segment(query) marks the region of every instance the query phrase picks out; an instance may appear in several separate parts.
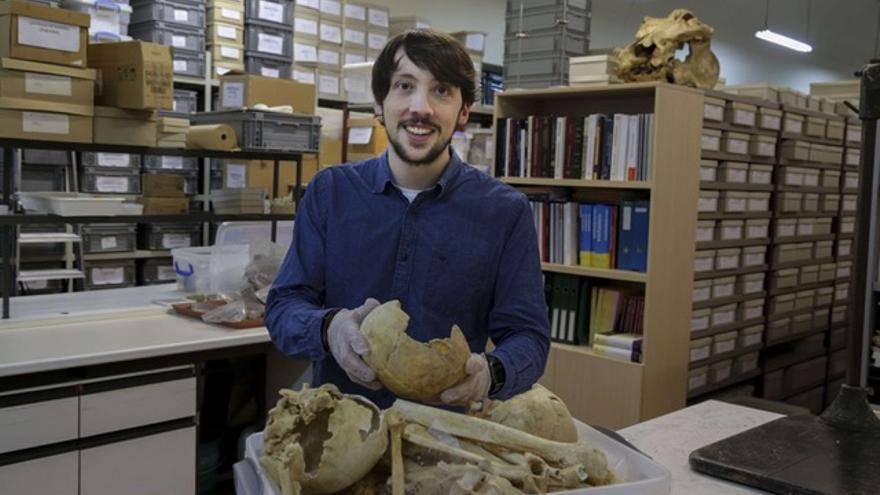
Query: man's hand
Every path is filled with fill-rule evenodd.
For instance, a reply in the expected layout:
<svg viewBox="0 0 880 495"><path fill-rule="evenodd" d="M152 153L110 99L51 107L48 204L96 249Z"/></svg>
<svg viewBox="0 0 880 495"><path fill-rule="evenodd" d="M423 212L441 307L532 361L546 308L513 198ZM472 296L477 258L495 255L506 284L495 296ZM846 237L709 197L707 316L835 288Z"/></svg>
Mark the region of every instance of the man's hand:
<svg viewBox="0 0 880 495"><path fill-rule="evenodd" d="M380 304L376 299L368 298L363 305L352 310L348 309L341 309L332 319L327 329L327 343L333 357L351 380L356 383L373 390L381 389L381 384L376 378L375 372L360 358L369 351L369 346L360 331L360 326L364 318L375 308Z"/></svg>
<svg viewBox="0 0 880 495"><path fill-rule="evenodd" d="M465 365L465 369L467 376L462 382L444 391L440 397L443 402L449 404L457 404L466 405L471 402L483 400L488 398L491 382L488 360L483 354L472 353Z"/></svg>

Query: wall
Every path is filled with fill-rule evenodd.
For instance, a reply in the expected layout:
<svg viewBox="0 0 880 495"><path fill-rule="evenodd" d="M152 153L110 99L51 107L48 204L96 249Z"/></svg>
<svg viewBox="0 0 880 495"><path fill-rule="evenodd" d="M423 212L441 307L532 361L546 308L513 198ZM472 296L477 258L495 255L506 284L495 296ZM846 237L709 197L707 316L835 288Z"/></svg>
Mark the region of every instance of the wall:
<svg viewBox="0 0 880 495"><path fill-rule="evenodd" d="M721 75L730 84L764 81L808 91L809 83L854 78L853 73L873 56L878 13L878 0L848 0L844 2L812 0L810 26L805 36L808 0L772 0L769 4L769 26L773 30L810 43L814 52L803 54L753 38L754 32L764 27L765 1L754 0L593 0L591 49L623 46L631 41L643 16L663 17L676 8L687 8L715 29L712 47L721 64Z"/></svg>
<svg viewBox="0 0 880 495"><path fill-rule="evenodd" d="M503 42L505 26L504 15L506 7L506 0L369 0L374 4L388 6L391 10L391 17L416 16L424 18L430 22L433 27L446 31L452 31L469 30L487 32L485 62L501 65L503 58Z"/></svg>

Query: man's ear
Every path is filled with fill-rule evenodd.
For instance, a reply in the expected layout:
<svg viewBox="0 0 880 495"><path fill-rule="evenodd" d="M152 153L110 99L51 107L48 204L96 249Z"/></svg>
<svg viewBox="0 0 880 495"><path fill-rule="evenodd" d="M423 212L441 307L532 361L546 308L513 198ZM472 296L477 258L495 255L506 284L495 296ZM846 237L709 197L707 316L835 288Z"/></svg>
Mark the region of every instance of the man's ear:
<svg viewBox="0 0 880 495"><path fill-rule="evenodd" d="M462 130L467 123L469 119L470 111L471 106L465 105L463 103L458 119L458 130Z"/></svg>
<svg viewBox="0 0 880 495"><path fill-rule="evenodd" d="M374 103L374 116L384 127L385 123L384 116L384 111L380 103Z"/></svg>

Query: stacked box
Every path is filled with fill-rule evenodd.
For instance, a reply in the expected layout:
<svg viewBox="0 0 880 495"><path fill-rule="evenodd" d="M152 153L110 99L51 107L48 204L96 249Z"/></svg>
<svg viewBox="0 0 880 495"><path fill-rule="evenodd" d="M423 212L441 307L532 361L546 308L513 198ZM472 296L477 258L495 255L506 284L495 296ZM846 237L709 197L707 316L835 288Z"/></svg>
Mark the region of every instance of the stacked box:
<svg viewBox="0 0 880 495"><path fill-rule="evenodd" d="M404 16L402 17L396 16L390 18L389 33L392 36L411 30L432 28L431 22L424 18L416 16Z"/></svg>
<svg viewBox="0 0 880 495"><path fill-rule="evenodd" d="M293 22L294 4L293 0L247 0L245 9L244 52L245 70L250 73L268 77L290 79L293 51Z"/></svg>
<svg viewBox="0 0 880 495"><path fill-rule="evenodd" d="M522 2L507 2L503 79L506 88L539 88L569 84L569 57L587 54L589 46L591 0L558 0L554 2L544 2L539 6L531 6Z"/></svg>
<svg viewBox="0 0 880 495"><path fill-rule="evenodd" d="M203 0L134 0L132 4L133 10L129 32L135 38L172 47L173 69L175 75L194 77L205 77L206 71L205 44L206 8Z"/></svg>
<svg viewBox="0 0 880 495"><path fill-rule="evenodd" d="M320 10L321 2L317 0L303 0L297 2L294 10L293 31L293 65L291 77L298 81L313 84L317 84L316 73L318 61L318 49L320 30Z"/></svg>
<svg viewBox="0 0 880 495"><path fill-rule="evenodd" d="M212 55L212 64L211 73L212 77L219 77L233 70L244 71L244 5L241 1L227 0L208 0L207 33L206 45Z"/></svg>
<svg viewBox="0 0 880 495"><path fill-rule="evenodd" d="M364 62L367 60L367 32L368 28L367 19L367 5L359 2L354 2L346 1L343 7L343 28L342 61L343 65Z"/></svg>
<svg viewBox="0 0 880 495"><path fill-rule="evenodd" d="M89 40L93 42L110 42L128 39L128 28L131 21L132 7L126 2L119 1L109 2L98 0L63 0L60 7L89 15L91 19L89 30Z"/></svg>
<svg viewBox="0 0 880 495"><path fill-rule="evenodd" d="M343 16L342 4L337 0L320 0L318 43L317 48L317 59L316 84L319 94L324 97L343 97L342 84L342 47L344 39Z"/></svg>
<svg viewBox="0 0 880 495"><path fill-rule="evenodd" d="M367 50L366 55L367 61L375 61L381 51L387 42L390 36L390 11L385 7L369 5L367 9L367 35L366 40Z"/></svg>

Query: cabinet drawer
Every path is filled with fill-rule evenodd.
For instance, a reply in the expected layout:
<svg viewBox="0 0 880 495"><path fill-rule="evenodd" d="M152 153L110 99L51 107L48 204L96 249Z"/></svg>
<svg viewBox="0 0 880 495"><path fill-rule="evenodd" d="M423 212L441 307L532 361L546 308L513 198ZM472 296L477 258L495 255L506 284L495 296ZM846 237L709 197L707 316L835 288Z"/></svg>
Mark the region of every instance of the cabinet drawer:
<svg viewBox="0 0 880 495"><path fill-rule="evenodd" d="M0 408L0 431L2 435L0 442L0 453L4 453L59 442L70 440L77 438L78 397L73 397L64 398Z"/></svg>
<svg viewBox="0 0 880 495"><path fill-rule="evenodd" d="M196 489L196 427L185 428L83 450L80 453L80 495L131 495L154 494L194 494Z"/></svg>
<svg viewBox="0 0 880 495"><path fill-rule="evenodd" d="M157 423L192 416L196 414L196 378L187 378L88 394L81 396L80 425L80 435L84 437Z"/></svg>
<svg viewBox="0 0 880 495"><path fill-rule="evenodd" d="M78 452L74 451L61 454L8 465L0 466L0 486L4 495L78 495Z"/></svg>

